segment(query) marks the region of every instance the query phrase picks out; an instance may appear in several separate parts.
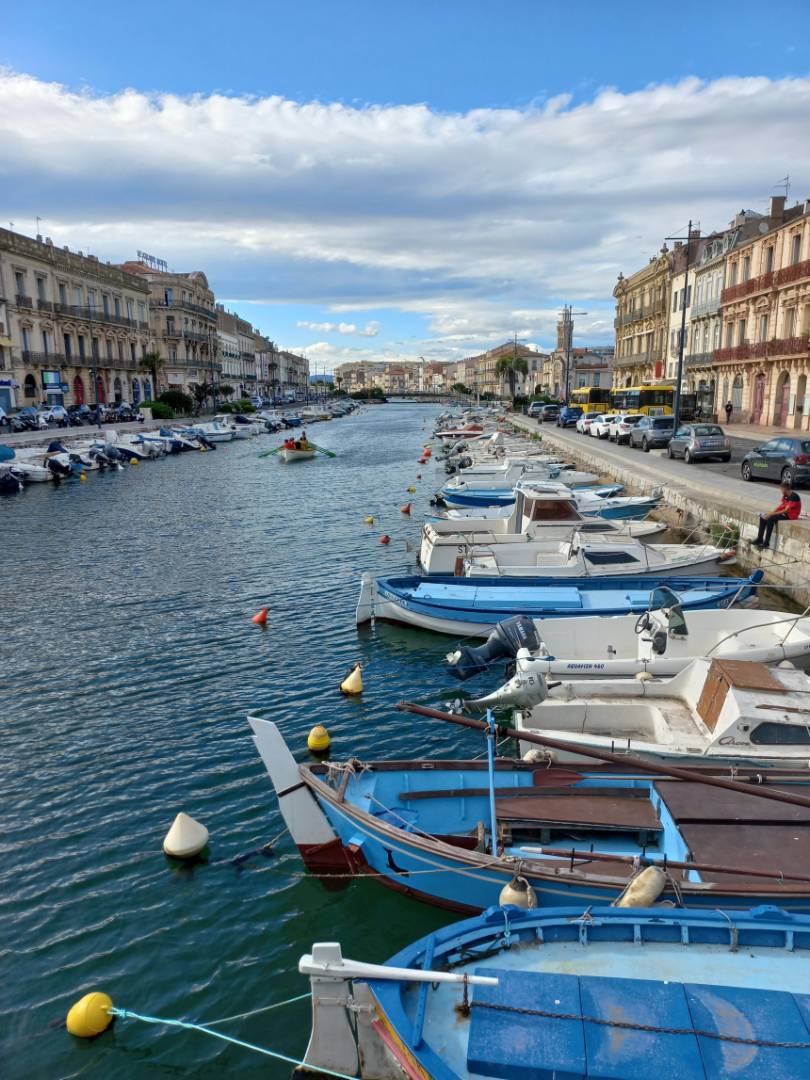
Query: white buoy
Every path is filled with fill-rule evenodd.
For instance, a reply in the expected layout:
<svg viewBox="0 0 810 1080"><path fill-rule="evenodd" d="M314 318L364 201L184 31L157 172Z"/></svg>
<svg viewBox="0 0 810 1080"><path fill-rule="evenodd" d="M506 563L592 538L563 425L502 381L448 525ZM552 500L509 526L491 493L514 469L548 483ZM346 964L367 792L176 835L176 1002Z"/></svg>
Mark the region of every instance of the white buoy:
<svg viewBox="0 0 810 1080"><path fill-rule="evenodd" d="M184 859L192 858L199 855L208 842L209 834L207 828L184 812L179 812L176 817L169 831L164 840L163 849L166 854L175 858Z"/></svg>
<svg viewBox="0 0 810 1080"><path fill-rule="evenodd" d="M642 870L628 885L616 901L615 906L623 908L634 907L648 907L652 906L664 890L667 882L667 875L660 867L651 865Z"/></svg>
<svg viewBox="0 0 810 1080"><path fill-rule="evenodd" d="M499 906L513 905L529 911L538 907L536 892L528 881L523 876L516 876L502 888L499 897Z"/></svg>

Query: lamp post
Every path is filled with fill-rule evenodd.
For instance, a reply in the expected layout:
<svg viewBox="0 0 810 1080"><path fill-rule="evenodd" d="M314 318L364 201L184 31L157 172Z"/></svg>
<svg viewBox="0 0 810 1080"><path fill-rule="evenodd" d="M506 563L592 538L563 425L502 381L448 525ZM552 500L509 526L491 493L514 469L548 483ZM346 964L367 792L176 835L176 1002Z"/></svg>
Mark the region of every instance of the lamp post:
<svg viewBox="0 0 810 1080"><path fill-rule="evenodd" d="M683 298L681 316L681 326L679 338L678 360L673 415L673 431L677 431L680 421L684 354L687 302L689 298L688 288L690 257L693 223L690 218L688 225L686 243L684 275ZM665 240L683 240L683 237L666 237Z"/></svg>

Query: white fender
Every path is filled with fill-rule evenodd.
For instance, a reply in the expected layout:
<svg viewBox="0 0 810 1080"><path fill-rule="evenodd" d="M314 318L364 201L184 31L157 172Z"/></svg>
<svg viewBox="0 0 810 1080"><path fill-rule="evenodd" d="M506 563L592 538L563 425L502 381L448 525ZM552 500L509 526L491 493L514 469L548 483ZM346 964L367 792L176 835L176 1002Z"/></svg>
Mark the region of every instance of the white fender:
<svg viewBox="0 0 810 1080"><path fill-rule="evenodd" d="M281 813L292 837L298 847L327 844L338 838L312 793L302 780L299 768L278 728L273 722L249 715L248 719L254 734L254 741L278 796Z"/></svg>

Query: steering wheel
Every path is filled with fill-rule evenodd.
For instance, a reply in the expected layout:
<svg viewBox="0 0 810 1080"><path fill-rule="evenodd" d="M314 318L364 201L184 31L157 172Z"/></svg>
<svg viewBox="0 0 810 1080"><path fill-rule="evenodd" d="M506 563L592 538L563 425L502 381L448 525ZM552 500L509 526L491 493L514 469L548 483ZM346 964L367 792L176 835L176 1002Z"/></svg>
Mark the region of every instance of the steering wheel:
<svg viewBox="0 0 810 1080"><path fill-rule="evenodd" d="M645 630L650 628L651 621L649 612L644 611L636 621L634 629L636 634L640 634Z"/></svg>

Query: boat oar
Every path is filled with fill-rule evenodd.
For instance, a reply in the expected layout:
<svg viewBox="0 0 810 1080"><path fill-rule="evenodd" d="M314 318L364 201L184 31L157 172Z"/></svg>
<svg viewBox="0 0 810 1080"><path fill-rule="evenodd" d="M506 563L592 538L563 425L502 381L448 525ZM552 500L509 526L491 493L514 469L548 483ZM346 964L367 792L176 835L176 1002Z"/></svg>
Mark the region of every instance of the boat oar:
<svg viewBox="0 0 810 1080"><path fill-rule="evenodd" d="M309 448L313 449L329 457L333 458L338 457L336 453L315 444L308 440Z"/></svg>
<svg viewBox="0 0 810 1080"><path fill-rule="evenodd" d="M684 781L718 787L738 793L803 807L810 808L810 797L794 794L780 790L770 789L762 784L747 784L714 776L710 777L690 769L663 764L632 755L594 749L570 742L498 725L500 735L532 743L550 749L554 749L644 772L655 773ZM486 733L487 726L485 722L468 717L444 712L407 702L401 702L396 705L396 709L440 720Z"/></svg>
<svg viewBox="0 0 810 1080"><path fill-rule="evenodd" d="M280 446L270 450L263 452L258 455L259 458L263 458L268 456L272 456L280 452L284 447Z"/></svg>

